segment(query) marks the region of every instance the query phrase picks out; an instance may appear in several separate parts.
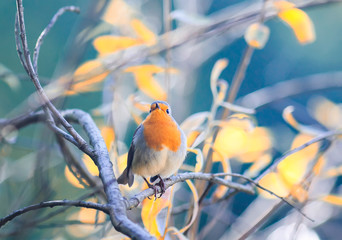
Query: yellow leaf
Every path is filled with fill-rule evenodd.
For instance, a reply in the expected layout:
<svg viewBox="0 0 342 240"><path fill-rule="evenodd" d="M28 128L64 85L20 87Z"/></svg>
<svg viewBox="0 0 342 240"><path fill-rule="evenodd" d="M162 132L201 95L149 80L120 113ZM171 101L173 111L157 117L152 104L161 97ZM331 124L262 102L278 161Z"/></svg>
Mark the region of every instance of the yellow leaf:
<svg viewBox="0 0 342 240"><path fill-rule="evenodd" d="M115 140L115 133L113 128L108 126L106 126L101 128L101 134L103 138L108 150L110 150L112 142Z"/></svg>
<svg viewBox="0 0 342 240"><path fill-rule="evenodd" d="M315 31L314 26L311 20L307 14L303 11L299 9L294 7L294 5L285 1L281 1L279 2L275 2L275 7L276 7L280 10L278 13L278 17L290 26L294 32L297 39L301 44L305 44L313 42L315 39Z"/></svg>
<svg viewBox="0 0 342 240"><path fill-rule="evenodd" d="M266 174L259 182L260 185L265 188L282 197L286 197L289 193L289 189L288 188L284 183L277 173L273 172L269 172L271 173ZM275 196L274 196L269 193L262 190L260 190L260 194L265 197L268 198L275 198Z"/></svg>
<svg viewBox="0 0 342 240"><path fill-rule="evenodd" d="M290 189L293 185L300 183L303 177L306 172L308 164L308 160L306 159L301 158L301 154L296 153L291 155L285 159L281 162L279 164L277 168L282 179L287 185Z"/></svg>
<svg viewBox="0 0 342 240"><path fill-rule="evenodd" d="M250 177L254 177L258 175L260 171L261 170L265 167L271 162L272 158L270 154L268 153L267 153L258 158L248 169L245 173L246 176Z"/></svg>
<svg viewBox="0 0 342 240"><path fill-rule="evenodd" d="M106 8L102 17L103 20L113 25L117 25L125 27L129 24L131 17L131 16L135 14L135 10L128 4L123 0L111 0Z"/></svg>
<svg viewBox="0 0 342 240"><path fill-rule="evenodd" d="M323 176L326 177L335 177L341 175L342 175L342 166L338 166L340 167L337 167L330 169L325 172L324 172Z"/></svg>
<svg viewBox="0 0 342 240"><path fill-rule="evenodd" d="M300 185L294 185L290 190L290 192L291 196L298 200L299 202L303 202L307 201L308 197L308 191L305 189Z"/></svg>
<svg viewBox="0 0 342 240"><path fill-rule="evenodd" d="M306 173L309 162L315 157L318 152L319 148L319 143L315 143L289 156L280 163L277 168L281 177L282 177L284 181L291 189L292 185L300 183L305 173ZM298 134L293 141L291 149L298 147L312 139L313 137L309 135L305 134Z"/></svg>
<svg viewBox="0 0 342 240"><path fill-rule="evenodd" d="M141 215L143 223L146 229L153 235L158 238L162 235L161 234L158 228L157 216L160 212L164 208L169 206L170 202L169 200L170 196L170 191L167 190L165 194L160 198L158 198L155 200L144 199L142 203L142 208Z"/></svg>
<svg viewBox="0 0 342 240"><path fill-rule="evenodd" d="M315 143L297 152L303 154L303 156L307 156L306 157L311 159L315 157L319 150L320 145L319 143ZM313 139L314 136L307 134L298 134L293 141L291 148L292 149L293 149L300 146Z"/></svg>
<svg viewBox="0 0 342 240"><path fill-rule="evenodd" d="M259 23L252 23L247 29L244 35L245 40L250 46L258 49L262 49L268 41L270 32L269 28L263 24Z"/></svg>
<svg viewBox="0 0 342 240"><path fill-rule="evenodd" d="M224 173L231 173L231 169L229 159L224 158L222 155L223 154L217 153L214 149L214 153L216 153L220 156L219 161L221 163L223 170ZM219 199L223 197L228 190L229 189L225 186L221 185L217 187L217 188L213 194L213 196L215 199ZM228 175L223 178L226 180L231 180L231 176L228 176ZM218 159L213 158L213 161L217 161Z"/></svg>
<svg viewBox="0 0 342 240"><path fill-rule="evenodd" d="M224 58L222 59L218 59L220 60L216 61L214 66L211 72L210 81L210 85L212 93L214 98L216 98L218 93L217 92L217 84L219 77L224 69L228 66L228 60Z"/></svg>
<svg viewBox="0 0 342 240"><path fill-rule="evenodd" d="M193 207L193 212L192 217L188 225L187 225L178 231L181 233L185 233L184 232L189 229L196 219L198 214L199 208L198 201L199 199L197 191L195 185L189 179L185 181L187 183L189 187L192 192L194 198L193 201L194 206Z"/></svg>
<svg viewBox="0 0 342 240"><path fill-rule="evenodd" d="M89 172L91 174L94 176L98 176L99 174L98 168L97 167L94 162L88 155L84 154L82 158L82 160L84 163L84 164ZM65 168L65 176L69 183L78 188L85 188L73 174L69 169L67 165ZM75 172L77 172L76 170Z"/></svg>
<svg viewBox="0 0 342 240"><path fill-rule="evenodd" d="M89 235L92 234L96 233L98 231L103 228L101 225L97 225L79 224L67 224L66 227L66 229L71 236L78 238L85 239L89 238ZM79 214L80 216L79 212L76 212L67 217L67 220L74 221L80 221Z"/></svg>
<svg viewBox="0 0 342 240"><path fill-rule="evenodd" d="M184 120L181 125L182 130L186 132L198 129L208 118L210 114L209 112L198 112L191 115Z"/></svg>
<svg viewBox="0 0 342 240"><path fill-rule="evenodd" d="M102 211L94 210L96 209L85 208L81 208L79 212L79 219L81 222L90 224L103 223L106 219L106 215Z"/></svg>
<svg viewBox="0 0 342 240"><path fill-rule="evenodd" d="M131 21L131 25L138 37L140 39L147 45L152 45L156 44L157 40L157 38L155 34L143 24L140 20L136 19L134 19Z"/></svg>
<svg viewBox="0 0 342 240"><path fill-rule="evenodd" d="M221 129L218 134L214 145L214 149L223 154L224 157L229 158L236 158L240 161L245 162L252 162L256 161L259 157L263 155L265 151L269 149L272 145L271 137L269 132L266 128L258 127L252 128L250 118L246 117L242 114L237 114L232 116L232 119L228 121L221 124Z"/></svg>
<svg viewBox="0 0 342 240"><path fill-rule="evenodd" d="M134 113L131 113L133 119L137 125L141 124L143 120L141 116Z"/></svg>
<svg viewBox="0 0 342 240"><path fill-rule="evenodd" d="M69 169L68 166L66 166L64 172L66 178L68 182L72 184L75 187L80 188L84 188L84 187L74 175Z"/></svg>
<svg viewBox="0 0 342 240"><path fill-rule="evenodd" d="M200 132L198 131L193 131L189 133L187 137L187 146L190 147L191 147L193 143L194 143L196 139L200 134Z"/></svg>
<svg viewBox="0 0 342 240"><path fill-rule="evenodd" d="M88 170L91 174L95 176L99 176L99 173L98 168L94 162L88 155L84 154L82 158L83 161Z"/></svg>
<svg viewBox="0 0 342 240"><path fill-rule="evenodd" d="M299 124L296 119L295 119L293 115L294 108L293 106L289 106L287 107L283 110L283 111L282 115L284 120L291 126L296 129L298 129L299 125Z"/></svg>
<svg viewBox="0 0 342 240"><path fill-rule="evenodd" d="M76 90L70 90L69 90L65 92L65 95L75 95L79 93L81 93L94 92L99 91L103 88L97 84L98 83L93 84L90 82L85 81L87 82L80 82L73 85L72 84L72 88Z"/></svg>
<svg viewBox="0 0 342 240"><path fill-rule="evenodd" d="M106 71L105 72L100 74L96 74L96 72L103 72L104 68L104 67L101 62L100 62L96 60L92 60L86 62L79 67L77 69L74 74L74 78L76 83L72 85L72 87L68 93L66 94L73 94L77 92L89 91L89 88L94 86L96 84L103 81L107 76L110 72ZM90 78L86 76L90 75L91 76L95 74L96 75Z"/></svg>
<svg viewBox="0 0 342 240"><path fill-rule="evenodd" d="M325 162L325 159L322 155L317 161L314 167L313 168L313 172L315 175L319 175L321 172L324 166Z"/></svg>
<svg viewBox="0 0 342 240"><path fill-rule="evenodd" d="M342 119L342 111L341 106L325 98L321 97L317 97L314 101L314 117L321 123L329 128L337 128L341 127Z"/></svg>
<svg viewBox="0 0 342 240"><path fill-rule="evenodd" d="M153 74L158 73L165 71L165 69L154 65L141 65L139 66L135 66L126 68L124 72L131 72L134 74L137 85L140 90L148 96L154 99L159 100L166 100L167 95L166 92L160 85L153 76ZM177 71L177 70L171 68L169 73L173 73Z"/></svg>
<svg viewBox="0 0 342 240"><path fill-rule="evenodd" d="M106 36L101 36L95 39L93 43L94 48L97 50L100 55L101 56L121 50L128 48L132 46L138 45L142 43L142 41L138 39L132 38L130 37L120 36L104 35Z"/></svg>
<svg viewBox="0 0 342 240"><path fill-rule="evenodd" d="M144 102L137 100L135 96L131 94L130 99L133 104L134 108L138 109L143 112L149 112L150 108L150 103L146 102Z"/></svg>
<svg viewBox="0 0 342 240"><path fill-rule="evenodd" d="M328 195L324 197L323 196L322 200L328 203L340 206L342 206L342 197L334 195Z"/></svg>
<svg viewBox="0 0 342 240"><path fill-rule="evenodd" d="M95 82L102 81L108 74L108 72L100 74L96 76L89 79L87 76L88 75L94 71L99 71L103 69L104 67L100 61L96 60L91 60L84 63L76 69L74 75L76 82L81 81L89 80L93 80Z"/></svg>
<svg viewBox="0 0 342 240"><path fill-rule="evenodd" d="M122 173L126 167L127 165L127 161L128 153L126 153L118 157L118 167L120 172Z"/></svg>
<svg viewBox="0 0 342 240"><path fill-rule="evenodd" d="M192 152L196 154L196 159L195 172L199 172L202 168L203 164L203 155L201 150L197 148L194 149L188 148L187 151Z"/></svg>

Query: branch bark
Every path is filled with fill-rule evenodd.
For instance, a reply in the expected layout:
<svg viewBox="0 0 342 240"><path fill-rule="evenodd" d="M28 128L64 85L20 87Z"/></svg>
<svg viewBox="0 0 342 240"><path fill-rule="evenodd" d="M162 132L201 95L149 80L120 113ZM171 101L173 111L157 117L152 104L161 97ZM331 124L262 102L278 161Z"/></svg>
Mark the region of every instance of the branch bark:
<svg viewBox="0 0 342 240"><path fill-rule="evenodd" d="M108 213L108 207L104 204L95 203L91 202L83 201L61 200L55 200L53 201L41 202L41 203L28 206L17 210L5 217L0 219L0 228L6 224L8 222L21 215L30 211L36 210L38 209L50 207L50 208L58 206L71 206L89 208L99 210Z"/></svg>

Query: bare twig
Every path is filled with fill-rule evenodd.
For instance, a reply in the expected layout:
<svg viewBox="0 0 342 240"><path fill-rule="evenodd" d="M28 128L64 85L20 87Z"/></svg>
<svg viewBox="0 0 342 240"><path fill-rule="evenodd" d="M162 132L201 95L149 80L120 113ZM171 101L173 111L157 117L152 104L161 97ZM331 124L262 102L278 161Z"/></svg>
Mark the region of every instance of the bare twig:
<svg viewBox="0 0 342 240"><path fill-rule="evenodd" d="M263 88L248 94L238 99L237 102L243 106L259 110L263 108L272 103L274 103L280 100L302 94L318 91L322 91L331 89L342 88L342 72L332 72L328 73L324 73L316 74L309 76L289 80L277 83L271 86L265 87Z"/></svg>
<svg viewBox="0 0 342 240"><path fill-rule="evenodd" d="M90 208L102 211L108 214L109 212L107 205L103 204L96 203L84 201L61 200L60 200L53 200L55 201L40 202L42 203L32 205L21 209L17 210L5 217L0 219L0 228L13 219L27 212L43 208L50 207L50 208L58 206L70 206L81 207Z"/></svg>
<svg viewBox="0 0 342 240"><path fill-rule="evenodd" d="M279 163L289 156L313 144L321 141L338 135L342 135L342 131L340 130L333 130L324 133L312 139L304 144L289 151L284 154L279 158L274 161L270 167L269 167L253 181L258 182L264 177L264 176L270 172L275 170Z"/></svg>
<svg viewBox="0 0 342 240"><path fill-rule="evenodd" d="M255 193L254 189L249 186L248 186L220 178L214 174L208 173L200 173L188 172L186 173L182 173L165 180L164 182L165 184L165 188L167 188L175 184L180 182L184 182L185 180L192 179L202 180L211 182L231 188L236 189L240 190L238 191L244 192L248 194L255 194ZM127 209L131 209L138 206L144 199L154 194L154 190L152 189L147 189L142 192L134 196L128 200L126 201L126 205ZM160 192L161 188L157 187L157 191Z"/></svg>
<svg viewBox="0 0 342 240"><path fill-rule="evenodd" d="M61 15L62 15L67 11L78 13L80 12L80 9L78 7L72 6L67 6L60 8L50 21L46 28L43 30L37 40L34 51L33 56L33 66L36 73L38 73L38 69L37 66L40 48L42 44L45 37Z"/></svg>
<svg viewBox="0 0 342 240"><path fill-rule="evenodd" d="M75 130L63 117L50 101L43 89L41 85L37 74L32 64L27 42L25 26L24 17L24 11L22 3L22 0L17 0L17 12L18 24L20 32L21 43L21 47L23 51L24 58L27 69L28 74L36 88L38 94L42 102L42 105L46 105L47 107L52 113L56 118L71 135L74 139L77 144L76 146L81 150L86 153L90 156L92 155L92 149L88 146L86 142ZM20 49L20 46L17 46L17 49ZM48 114L46 108L45 110L46 114ZM25 66L24 67L26 70Z"/></svg>
<svg viewBox="0 0 342 240"><path fill-rule="evenodd" d="M15 19L15 36L16 48L18 55L19 58L22 65L27 73L29 73L29 71L23 56L22 49L20 41L20 33L18 19L18 14L16 14Z"/></svg>
<svg viewBox="0 0 342 240"><path fill-rule="evenodd" d="M250 62L250 60L254 51L254 48L248 45L246 49L241 62L238 69L235 74L233 79L231 89L230 87L229 92L227 102L232 103L233 103L236 97L242 83L242 82L244 79L247 68ZM226 113L223 117L223 118L227 117L227 115ZM229 112L227 109L225 112Z"/></svg>
<svg viewBox="0 0 342 240"><path fill-rule="evenodd" d="M282 203L280 200L278 203L273 206L271 210L267 213L254 225L244 233L237 239L241 240L245 240L247 237L258 229L275 211L278 210Z"/></svg>

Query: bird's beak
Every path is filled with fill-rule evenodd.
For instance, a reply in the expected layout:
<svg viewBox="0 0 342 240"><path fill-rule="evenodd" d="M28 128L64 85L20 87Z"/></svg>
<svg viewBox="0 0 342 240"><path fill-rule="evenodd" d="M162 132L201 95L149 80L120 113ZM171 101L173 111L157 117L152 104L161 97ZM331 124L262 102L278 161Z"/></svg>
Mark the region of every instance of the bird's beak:
<svg viewBox="0 0 342 240"><path fill-rule="evenodd" d="M156 108L160 109L160 107L158 103L156 103Z"/></svg>

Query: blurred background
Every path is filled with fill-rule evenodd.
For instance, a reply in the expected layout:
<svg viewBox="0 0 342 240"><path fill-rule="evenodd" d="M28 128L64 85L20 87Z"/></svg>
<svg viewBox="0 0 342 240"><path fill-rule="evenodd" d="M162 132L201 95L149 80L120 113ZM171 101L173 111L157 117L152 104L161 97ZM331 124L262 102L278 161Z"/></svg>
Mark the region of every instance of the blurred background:
<svg viewBox="0 0 342 240"><path fill-rule="evenodd" d="M253 13L259 14L263 2L257 1L190 0L186 1L129 0L93 1L59 0L55 1L25 0L24 5L28 43L32 53L37 38L59 8L68 5L80 6L81 14L66 12L58 21L44 40L38 62L39 75L43 86L60 82L67 76L71 75L88 61L97 59L108 68L111 50L96 48L94 41L100 36L125 36L133 38L140 33L129 22L136 18L145 26L138 28L148 34L165 37L166 48L175 41L183 41L175 48L135 59L123 55L122 59L130 59L128 63L118 67L95 85L87 84L85 89L74 86L73 92L56 97L55 102L61 109L78 108L91 113L100 128L109 127L115 131L114 149L114 159L124 159L136 126L146 115L146 106L161 95L143 89L147 87L139 84L139 77L149 76L168 94L167 99L172 108L174 117L179 123L199 112L210 112L214 103L210 80L213 67L218 60L224 58L228 60L228 66L219 73L219 79L227 82L229 88L248 47L244 35L248 26L259 19L257 17L241 22L233 19ZM222 152L232 172L249 174L255 178L273 161L293 147L302 144L323 131L340 129L342 117L341 101L342 65L342 4L338 0L333 3L309 1L296 1L298 5L305 4L310 5L303 9L314 25L315 38L311 43L303 44L298 41L292 29L278 17L266 18L265 24L270 33L266 45L261 49L254 49L235 103L256 110L256 114L246 115L254 130L259 129L255 136L244 136L249 140ZM42 201L57 199L78 199L93 190L78 186L67 171L66 164L54 138L43 124L34 124L11 134L0 146L0 216L2 217L19 208ZM305 199L306 212L315 222L310 222L288 206L281 207L264 222L261 228L249 239L339 239L341 219L339 203L321 200L323 196L341 194L339 171L341 147L337 139L328 150L321 144L305 153L312 160L322 153L325 157L324 174L310 181L316 184ZM45 221L40 220L53 210L40 210L24 215L0 229L0 236L6 239L104 239L108 237L123 238L110 231L108 220L96 213L80 213L78 209L68 209ZM0 118L12 118L34 108L29 98L35 89L20 63L16 51L14 35L15 1L0 1ZM237 239L265 214L276 200L239 193L233 199L204 207L197 226L197 239ZM175 193L174 207L190 201L192 194L183 184ZM222 131L222 137L218 136L217 148L236 143L236 135ZM172 222L179 229L186 225L187 211L179 211ZM164 32L181 29L190 35L184 40L176 34L170 40ZM269 159L252 175L250 167L263 157ZM197 37L194 30L209 25L208 35ZM236 152L238 148L246 150L246 146L256 146L252 158L245 152ZM196 165L196 155L189 154L185 164ZM247 128L246 123L228 123L230 128L238 127ZM141 42L147 46L154 46L153 36ZM141 222L138 210L134 210L131 217L137 222ZM200 132L210 128L202 121L196 130ZM290 104L296 109L287 115L282 111ZM150 70L143 69L141 74L134 66L155 66ZM211 171L221 172L223 167L216 162ZM205 142L198 145L206 160ZM219 107L213 116L218 119L224 109ZM72 148L74 155L81 159L83 154ZM313 163L308 160L304 167L306 172ZM212 201L216 188L206 198ZM125 195L132 196L132 192L124 188ZM86 163L91 173L96 175L91 166ZM295 159L294 167L302 166ZM217 213L224 208L225 216ZM88 220L81 219L82 214L88 216ZM268 13L276 12L271 6ZM296 202L303 203L300 199L294 197ZM121 171L119 162L116 170ZM170 5L169 12L164 5ZM230 23L233 27L224 29ZM133 193L140 191L140 185Z"/></svg>

